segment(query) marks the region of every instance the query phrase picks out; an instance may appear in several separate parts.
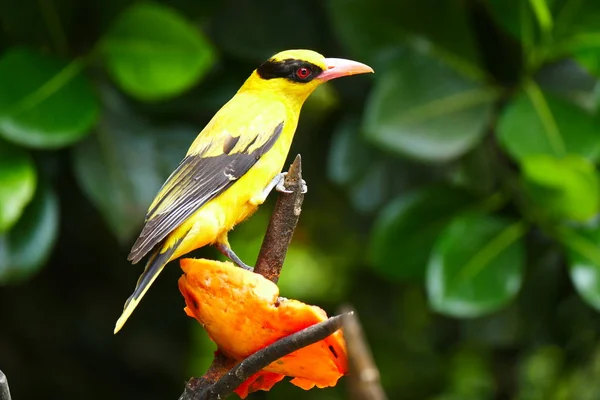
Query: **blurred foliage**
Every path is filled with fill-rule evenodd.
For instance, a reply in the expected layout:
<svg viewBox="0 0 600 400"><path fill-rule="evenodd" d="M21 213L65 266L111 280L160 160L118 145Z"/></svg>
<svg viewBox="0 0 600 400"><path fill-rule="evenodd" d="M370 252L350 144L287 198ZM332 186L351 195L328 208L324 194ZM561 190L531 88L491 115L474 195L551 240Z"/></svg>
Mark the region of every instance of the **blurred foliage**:
<svg viewBox="0 0 600 400"><path fill-rule="evenodd" d="M390 398L443 400L498 399L600 399L600 175L600 117L598 113L600 62L600 3L594 0L339 0L296 2L229 0L222 2L174 0L157 3L114 0L81 4L70 0L0 1L0 285L0 366L10 378L15 398L122 398L137 397L176 398L188 376L201 374L211 360L212 344L181 310L183 302L174 285L179 269L168 268L121 335L112 337L112 326L140 271L126 263L126 255L157 189L183 156L194 137L262 60L285 48L311 48L328 56L352 58L373 65L376 75L340 80L319 88L305 106L290 157L302 152L309 192L280 283L282 295L318 304L333 314L341 302L351 301L359 312ZM231 243L244 260L255 260L269 216L272 200L231 234ZM252 398L338 399L347 396L343 386L306 393L283 383ZM218 256L212 249L201 249L194 256Z"/></svg>

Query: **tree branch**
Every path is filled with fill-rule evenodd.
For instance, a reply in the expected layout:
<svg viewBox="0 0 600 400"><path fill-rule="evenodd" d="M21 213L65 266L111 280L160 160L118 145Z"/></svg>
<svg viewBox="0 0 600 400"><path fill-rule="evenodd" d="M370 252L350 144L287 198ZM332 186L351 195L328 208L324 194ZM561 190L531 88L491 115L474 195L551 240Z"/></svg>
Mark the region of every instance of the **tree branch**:
<svg viewBox="0 0 600 400"><path fill-rule="evenodd" d="M311 326L281 339L262 349L251 355L236 365L226 373L216 382L201 391L197 391L192 397L189 397L190 400L213 400L222 399L232 394L234 390L248 378L278 359L297 350L324 339L336 331L341 328L343 319L347 314L343 314L337 316L331 317L327 320Z"/></svg>
<svg viewBox="0 0 600 400"><path fill-rule="evenodd" d="M217 351L213 362L206 373L200 378L192 378L187 383L184 391L178 400L199 400L222 399L231 394L242 383L251 376L266 366L280 358L297 350L324 339L340 328L342 323L342 316L336 316L281 339L264 348L238 363L226 357ZM304 195L301 191L302 184L301 169L301 158L298 154L289 169L284 182L284 187L294 193L279 193L259 254L254 271L275 283L278 281L288 248L291 242L300 214Z"/></svg>
<svg viewBox="0 0 600 400"><path fill-rule="evenodd" d="M3 372L0 369L0 400L11 400L11 396L9 388L7 379Z"/></svg>
<svg viewBox="0 0 600 400"><path fill-rule="evenodd" d="M274 208L258 257L254 270L254 272L262 275L276 284L279 278L280 273L300 215L304 195L301 191L301 156L298 154L290 167L284 182L285 189L293 190L293 193L280 193Z"/></svg>
<svg viewBox="0 0 600 400"><path fill-rule="evenodd" d="M184 391L178 400L198 400L202 399L201 395L230 370L236 365L236 362L217 351L213 360L207 372L201 378L191 378L186 384Z"/></svg>
<svg viewBox="0 0 600 400"><path fill-rule="evenodd" d="M344 318L343 324L344 336L347 347L350 379L347 380L349 388L350 398L354 400L388 400L379 380L380 375L364 336L358 317L350 306L344 306L341 311L347 315L352 315L352 317Z"/></svg>

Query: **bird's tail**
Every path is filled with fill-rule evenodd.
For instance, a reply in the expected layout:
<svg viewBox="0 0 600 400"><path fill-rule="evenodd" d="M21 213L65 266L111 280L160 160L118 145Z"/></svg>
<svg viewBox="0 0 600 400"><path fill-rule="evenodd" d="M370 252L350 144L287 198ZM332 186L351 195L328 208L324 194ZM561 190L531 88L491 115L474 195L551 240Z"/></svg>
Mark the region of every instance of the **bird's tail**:
<svg viewBox="0 0 600 400"><path fill-rule="evenodd" d="M127 300L124 306L124 309L115 326L114 333L115 335L120 330L133 312L149 288L163 269L175 251L179 243L176 244L163 253L159 252L160 246L150 258L147 263L144 271L138 280L136 287L132 295Z"/></svg>

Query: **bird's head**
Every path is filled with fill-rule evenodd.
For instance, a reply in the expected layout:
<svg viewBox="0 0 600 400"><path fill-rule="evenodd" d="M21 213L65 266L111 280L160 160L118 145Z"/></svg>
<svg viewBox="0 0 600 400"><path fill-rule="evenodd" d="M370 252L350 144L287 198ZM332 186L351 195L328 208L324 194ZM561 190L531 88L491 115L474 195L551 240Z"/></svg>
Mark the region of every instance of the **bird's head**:
<svg viewBox="0 0 600 400"><path fill-rule="evenodd" d="M309 50L287 50L276 54L260 65L247 80L240 90L258 90L266 94L266 92L302 103L318 86L327 81L337 78L350 75L374 72L372 68L364 64L354 61L336 58L327 58L316 52Z"/></svg>

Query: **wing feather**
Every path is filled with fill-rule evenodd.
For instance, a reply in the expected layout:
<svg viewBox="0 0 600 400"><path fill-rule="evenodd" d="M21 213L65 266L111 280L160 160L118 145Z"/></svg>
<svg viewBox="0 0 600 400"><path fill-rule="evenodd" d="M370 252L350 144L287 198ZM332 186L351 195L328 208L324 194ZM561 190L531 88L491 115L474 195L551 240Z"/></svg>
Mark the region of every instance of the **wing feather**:
<svg viewBox="0 0 600 400"><path fill-rule="evenodd" d="M145 220L145 224L129 255L128 259L134 263L138 262L182 223L205 204L226 190L241 177L272 147L279 137L283 129L284 123L280 122L269 132L258 132L253 135L245 135L235 143L234 148L228 153L205 156L212 153L217 145L222 149L225 142L230 135L221 135L223 141L216 140L200 154L188 153L176 169L164 183L155 200L150 207Z"/></svg>

